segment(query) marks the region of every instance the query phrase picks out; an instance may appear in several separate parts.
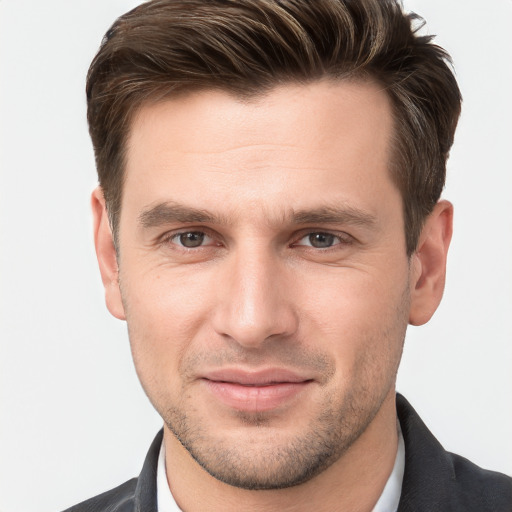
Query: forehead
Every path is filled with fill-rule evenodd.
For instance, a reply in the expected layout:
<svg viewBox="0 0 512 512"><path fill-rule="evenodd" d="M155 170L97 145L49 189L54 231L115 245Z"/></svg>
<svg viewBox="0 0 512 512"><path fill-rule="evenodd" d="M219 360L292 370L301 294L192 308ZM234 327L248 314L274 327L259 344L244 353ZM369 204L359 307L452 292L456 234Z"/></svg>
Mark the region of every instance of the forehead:
<svg viewBox="0 0 512 512"><path fill-rule="evenodd" d="M325 195L327 203L360 201L365 194L367 203L392 185L388 171L392 120L390 100L377 84L368 82L324 82L306 85L282 85L261 96L244 101L222 91L204 91L141 107L133 120L127 146L125 186L123 205L134 200L142 209L153 203L178 200L194 206L223 209L226 215L234 215L229 209L254 207L268 212L321 206L309 204Z"/></svg>
<svg viewBox="0 0 512 512"><path fill-rule="evenodd" d="M322 149L345 136L356 134L372 139L390 128L391 116L390 100L381 85L371 81L353 80L334 81L325 80L303 85L294 83L278 86L263 94L244 99L221 90L202 90L189 93L180 93L177 97L143 105L136 113L132 121L128 141L128 149L140 142L146 146L163 141L153 139L157 130L163 127L169 136L173 137L176 146L215 151L232 148L235 144L255 143L255 137L259 138L259 143L276 144L293 141ZM378 120L380 126L384 122L383 131L379 131L377 126L367 124L372 120ZM144 134L150 132L151 140L144 140ZM208 138L202 137L208 131Z"/></svg>

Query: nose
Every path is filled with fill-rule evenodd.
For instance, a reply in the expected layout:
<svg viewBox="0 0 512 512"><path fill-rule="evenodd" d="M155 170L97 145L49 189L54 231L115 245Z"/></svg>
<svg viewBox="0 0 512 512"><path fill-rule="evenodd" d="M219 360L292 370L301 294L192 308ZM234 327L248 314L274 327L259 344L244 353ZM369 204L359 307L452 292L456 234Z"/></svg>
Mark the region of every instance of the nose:
<svg viewBox="0 0 512 512"><path fill-rule="evenodd" d="M249 248L228 256L220 276L218 300L213 318L214 328L217 333L230 338L245 348L257 348L272 337L276 339L288 337L296 332L298 324L298 316L293 303L292 277L281 261L278 255L269 250L258 250Z"/></svg>

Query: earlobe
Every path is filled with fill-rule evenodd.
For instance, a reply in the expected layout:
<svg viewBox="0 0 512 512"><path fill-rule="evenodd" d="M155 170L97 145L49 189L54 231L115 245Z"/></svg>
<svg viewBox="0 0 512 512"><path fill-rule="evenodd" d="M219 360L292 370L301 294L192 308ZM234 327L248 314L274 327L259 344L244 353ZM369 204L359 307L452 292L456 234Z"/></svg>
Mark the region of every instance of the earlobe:
<svg viewBox="0 0 512 512"><path fill-rule="evenodd" d="M409 323L413 325L421 325L429 321L436 310L442 298L445 284L447 254L452 235L453 217L453 205L445 200L438 202L431 213L427 218L420 235L418 247L411 260L411 305L409 319Z"/></svg>
<svg viewBox="0 0 512 512"><path fill-rule="evenodd" d="M92 193L91 200L93 219L94 237L96 253L102 280L104 286L106 303L108 309L111 314L118 319L125 320L125 316L119 284L118 267L117 257L105 203L103 192L101 187L97 187Z"/></svg>

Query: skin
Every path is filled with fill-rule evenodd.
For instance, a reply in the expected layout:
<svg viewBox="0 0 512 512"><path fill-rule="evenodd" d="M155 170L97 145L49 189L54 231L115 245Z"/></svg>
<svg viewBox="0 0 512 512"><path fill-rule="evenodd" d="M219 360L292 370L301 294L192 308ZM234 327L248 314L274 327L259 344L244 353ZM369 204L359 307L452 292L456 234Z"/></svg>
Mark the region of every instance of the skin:
<svg viewBox="0 0 512 512"><path fill-rule="evenodd" d="M167 472L174 497L182 510L314 510L371 511L392 471L397 447L395 380L408 322L417 325L427 322L441 301L452 221L452 205L442 200L426 221L414 256L406 256L402 200L388 172L393 124L388 96L373 83L320 81L309 86L288 84L245 103L221 91L206 91L142 107L132 122L128 146L117 257L100 188L93 193L96 247L109 310L115 317L127 320L135 366L146 393L163 419ZM241 400L222 390L222 371L257 378L257 386L240 386ZM276 387L278 399L269 398L269 383ZM301 383L283 383L290 372ZM266 373L264 386L258 372Z"/></svg>

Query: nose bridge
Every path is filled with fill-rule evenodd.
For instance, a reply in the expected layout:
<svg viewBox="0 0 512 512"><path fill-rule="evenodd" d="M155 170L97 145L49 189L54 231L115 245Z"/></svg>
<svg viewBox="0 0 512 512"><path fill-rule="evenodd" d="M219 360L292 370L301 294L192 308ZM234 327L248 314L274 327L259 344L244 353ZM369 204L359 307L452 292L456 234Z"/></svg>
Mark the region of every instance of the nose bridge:
<svg viewBox="0 0 512 512"><path fill-rule="evenodd" d="M230 254L223 286L217 310L215 329L221 334L229 336L240 344L249 347L255 347L272 336L287 336L293 333L296 328L296 319L293 306L286 285L286 272L281 262L279 254L264 243L253 241L242 245Z"/></svg>

